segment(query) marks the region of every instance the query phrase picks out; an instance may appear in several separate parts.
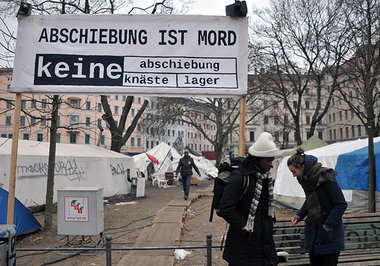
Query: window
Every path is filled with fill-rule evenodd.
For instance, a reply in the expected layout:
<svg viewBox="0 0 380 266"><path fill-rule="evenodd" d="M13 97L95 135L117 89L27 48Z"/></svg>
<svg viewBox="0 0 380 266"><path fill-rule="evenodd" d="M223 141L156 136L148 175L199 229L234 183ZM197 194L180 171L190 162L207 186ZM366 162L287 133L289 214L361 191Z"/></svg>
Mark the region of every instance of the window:
<svg viewBox="0 0 380 266"><path fill-rule="evenodd" d="M77 133L73 132L71 132L70 135L70 143L73 144L77 143Z"/></svg>
<svg viewBox="0 0 380 266"><path fill-rule="evenodd" d="M89 127L90 127L91 121L91 117L86 117L86 126Z"/></svg>
<svg viewBox="0 0 380 266"><path fill-rule="evenodd" d="M264 108L266 108L268 105L268 101L266 100L263 101Z"/></svg>
<svg viewBox="0 0 380 266"><path fill-rule="evenodd" d="M29 140L29 133L23 133L23 140Z"/></svg>
<svg viewBox="0 0 380 266"><path fill-rule="evenodd" d="M333 113L333 122L334 124L336 120L335 119L335 113Z"/></svg>
<svg viewBox="0 0 380 266"><path fill-rule="evenodd" d="M100 140L100 145L105 145L105 136L103 135L101 135Z"/></svg>
<svg viewBox="0 0 380 266"><path fill-rule="evenodd" d="M293 101L293 108L296 109L297 107L297 101Z"/></svg>
<svg viewBox="0 0 380 266"><path fill-rule="evenodd" d="M358 125L358 135L360 138L361 134L361 125Z"/></svg>
<svg viewBox="0 0 380 266"><path fill-rule="evenodd" d="M309 101L305 101L305 107L306 109L310 109L310 102Z"/></svg>
<svg viewBox="0 0 380 266"><path fill-rule="evenodd" d="M118 106L114 106L114 114L117 115L118 115L119 106L118 108Z"/></svg>
<svg viewBox="0 0 380 266"><path fill-rule="evenodd" d="M151 148L155 147L154 146L154 142L152 140L151 142Z"/></svg>
<svg viewBox="0 0 380 266"><path fill-rule="evenodd" d="M334 136L334 140L336 140L336 129L333 130Z"/></svg>
<svg viewBox="0 0 380 266"><path fill-rule="evenodd" d="M276 116L274 116L274 124L277 125L279 124L279 118L276 114Z"/></svg>
<svg viewBox="0 0 380 266"><path fill-rule="evenodd" d="M102 111L102 104L100 103L98 103L98 108L97 106L98 112L100 112Z"/></svg>
<svg viewBox="0 0 380 266"><path fill-rule="evenodd" d="M267 115L264 116L264 121L263 122L264 124L268 124L268 120L269 120Z"/></svg>
<svg viewBox="0 0 380 266"><path fill-rule="evenodd" d="M70 104L72 108L78 108L79 104L77 99L70 99Z"/></svg>
<svg viewBox="0 0 380 266"><path fill-rule="evenodd" d="M142 98L138 97L138 104L141 104L141 99Z"/></svg>
<svg viewBox="0 0 380 266"><path fill-rule="evenodd" d="M331 142L332 140L332 130L329 130L330 140Z"/></svg>
<svg viewBox="0 0 380 266"><path fill-rule="evenodd" d="M323 132L319 131L321 132L318 132L318 136L322 141L323 137Z"/></svg>
<svg viewBox="0 0 380 266"><path fill-rule="evenodd" d="M175 130L172 130L172 136L175 137Z"/></svg>
<svg viewBox="0 0 380 266"><path fill-rule="evenodd" d="M115 95L115 100L118 100L118 95Z"/></svg>
<svg viewBox="0 0 380 266"><path fill-rule="evenodd" d="M47 99L42 99L41 102L41 107L42 109L46 109L47 105Z"/></svg>
<svg viewBox="0 0 380 266"><path fill-rule="evenodd" d="M12 109L13 105L12 107L11 101L13 100L7 99L6 102L6 108L8 109Z"/></svg>
<svg viewBox="0 0 380 266"><path fill-rule="evenodd" d="M9 114L8 116L7 114L5 122L5 126L11 126L12 124L12 118Z"/></svg>
<svg viewBox="0 0 380 266"><path fill-rule="evenodd" d="M31 107L32 109L36 109L36 101L37 100L33 99L31 101Z"/></svg>
<svg viewBox="0 0 380 266"><path fill-rule="evenodd" d="M342 114L342 111L339 111L339 119L341 122L343 118Z"/></svg>
<svg viewBox="0 0 380 266"><path fill-rule="evenodd" d="M57 126L60 126L60 121L61 119L59 115L57 117Z"/></svg>
<svg viewBox="0 0 380 266"><path fill-rule="evenodd" d="M348 110L345 110L345 118L347 121L348 117Z"/></svg>
<svg viewBox="0 0 380 266"><path fill-rule="evenodd" d="M41 120L40 125L42 126L46 126L47 125L46 116L41 116Z"/></svg>
<svg viewBox="0 0 380 266"><path fill-rule="evenodd" d="M352 132L352 136L354 139L355 135L355 127L353 124L351 128Z"/></svg>
<svg viewBox="0 0 380 266"><path fill-rule="evenodd" d="M102 126L102 121L99 117L97 121L97 125L100 129Z"/></svg>
<svg viewBox="0 0 380 266"><path fill-rule="evenodd" d="M7 138L7 134L3 133L1 135L2 138Z"/></svg>
<svg viewBox="0 0 380 266"><path fill-rule="evenodd" d="M91 102L90 101L86 101L86 110L91 110Z"/></svg>
<svg viewBox="0 0 380 266"><path fill-rule="evenodd" d="M349 138L349 128L347 127L345 128L346 134L346 138Z"/></svg>
<svg viewBox="0 0 380 266"><path fill-rule="evenodd" d="M131 137L131 142L130 140L131 147L134 147L135 145L135 138L133 137Z"/></svg>
<svg viewBox="0 0 380 266"><path fill-rule="evenodd" d="M340 128L340 139L343 139L343 128Z"/></svg>
<svg viewBox="0 0 380 266"><path fill-rule="evenodd" d="M122 97L123 101L126 101L126 96L124 94Z"/></svg>
<svg viewBox="0 0 380 266"><path fill-rule="evenodd" d="M21 109L26 109L26 100L22 100L21 103Z"/></svg>
<svg viewBox="0 0 380 266"><path fill-rule="evenodd" d="M134 117L135 115L135 109L133 107L131 110L131 116Z"/></svg>
<svg viewBox="0 0 380 266"><path fill-rule="evenodd" d="M85 134L85 144L90 144L90 134Z"/></svg>
<svg viewBox="0 0 380 266"><path fill-rule="evenodd" d="M20 127L24 127L25 125L26 120L25 116L20 116Z"/></svg>
<svg viewBox="0 0 380 266"><path fill-rule="evenodd" d="M168 136L170 136L170 130L168 130Z"/></svg>
<svg viewBox="0 0 380 266"><path fill-rule="evenodd" d="M309 126L310 122L310 116L306 116L306 124L308 124Z"/></svg>
<svg viewBox="0 0 380 266"><path fill-rule="evenodd" d="M11 139L12 139L13 135L11 132L9 135L8 133L8 138Z"/></svg>
<svg viewBox="0 0 380 266"><path fill-rule="evenodd" d="M137 138L137 146L140 147L141 147L141 138ZM170 147L170 144L169 145Z"/></svg>
<svg viewBox="0 0 380 266"><path fill-rule="evenodd" d="M146 149L149 149L149 141L146 141Z"/></svg>
<svg viewBox="0 0 380 266"><path fill-rule="evenodd" d="M69 118L69 125L78 125L79 123L79 115L70 115Z"/></svg>
<svg viewBox="0 0 380 266"><path fill-rule="evenodd" d="M354 112L355 111L351 110L351 118L354 118Z"/></svg>
<svg viewBox="0 0 380 266"><path fill-rule="evenodd" d="M35 119L34 117L31 117L31 125L35 125L36 124Z"/></svg>
<svg viewBox="0 0 380 266"><path fill-rule="evenodd" d="M43 133L37 133L37 141L42 142L43 140Z"/></svg>
<svg viewBox="0 0 380 266"><path fill-rule="evenodd" d="M59 143L61 142L61 133L57 133L56 138L56 142Z"/></svg>
<svg viewBox="0 0 380 266"><path fill-rule="evenodd" d="M331 117L331 114L329 114L329 121L330 125L332 121Z"/></svg>

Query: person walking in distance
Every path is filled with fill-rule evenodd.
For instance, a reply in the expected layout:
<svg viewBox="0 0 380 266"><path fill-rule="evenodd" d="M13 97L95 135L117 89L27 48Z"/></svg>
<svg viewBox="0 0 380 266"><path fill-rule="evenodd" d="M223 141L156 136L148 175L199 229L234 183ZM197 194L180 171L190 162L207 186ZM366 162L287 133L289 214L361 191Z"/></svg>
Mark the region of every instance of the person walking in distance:
<svg viewBox="0 0 380 266"><path fill-rule="evenodd" d="M274 206L273 182L270 173L273 160L281 154L273 141L271 133L263 132L249 149L248 154L243 160L237 169L232 172L225 186L219 208L219 215L229 223L229 227L223 257L229 264L229 266L255 266L278 265L278 259L273 238L273 226L275 219ZM245 189L243 184L248 184Z"/></svg>
<svg viewBox="0 0 380 266"><path fill-rule="evenodd" d="M192 175L193 175L192 168L197 172L200 177L201 175L199 171L199 170L195 164L193 158L189 157L189 152L185 149L184 154L184 155L180 160L177 167L176 171L175 171L177 176L179 171L180 172L182 179L183 188L184 194L184 199L187 200L188 198L190 187L190 183Z"/></svg>
<svg viewBox="0 0 380 266"><path fill-rule="evenodd" d="M342 218L347 206L343 193L338 183L335 178L337 174L333 169L324 167L318 161L315 156L305 154L302 148L298 148L296 153L288 159L287 164L289 169L302 187L306 196L306 200L296 216L290 220L296 227L297 223L305 219L305 242L304 240L305 249L309 254L309 258L311 266L333 266L337 265L340 251L344 250L344 227Z"/></svg>

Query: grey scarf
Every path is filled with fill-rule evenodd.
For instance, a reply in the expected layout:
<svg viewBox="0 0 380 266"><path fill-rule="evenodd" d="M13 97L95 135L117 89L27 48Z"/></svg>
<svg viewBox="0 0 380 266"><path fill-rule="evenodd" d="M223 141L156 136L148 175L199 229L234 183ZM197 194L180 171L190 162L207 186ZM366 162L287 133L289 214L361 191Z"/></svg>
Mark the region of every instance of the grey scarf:
<svg viewBox="0 0 380 266"><path fill-rule="evenodd" d="M274 218L274 204L273 183L272 178L269 174L269 173L264 174L256 173L257 180L255 190L254 196L252 200L248 217L247 222L243 230L245 230L249 232L253 232L254 227L254 223L257 207L258 206L262 190L263 185L263 181L268 178L268 184L269 202L269 206L268 215Z"/></svg>

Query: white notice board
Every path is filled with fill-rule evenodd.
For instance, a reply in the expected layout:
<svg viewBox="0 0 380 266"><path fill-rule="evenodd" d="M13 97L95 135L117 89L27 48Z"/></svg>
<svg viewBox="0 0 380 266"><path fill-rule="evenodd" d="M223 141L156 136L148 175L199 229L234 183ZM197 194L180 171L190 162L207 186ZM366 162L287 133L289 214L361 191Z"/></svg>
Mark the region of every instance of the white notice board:
<svg viewBox="0 0 380 266"><path fill-rule="evenodd" d="M247 17L236 18L219 16L138 15L34 15L19 18L16 50L12 84L10 88L10 92L47 93L62 94L66 93L113 94L184 96L200 95L220 97L245 95L247 90L247 73L248 35Z"/></svg>

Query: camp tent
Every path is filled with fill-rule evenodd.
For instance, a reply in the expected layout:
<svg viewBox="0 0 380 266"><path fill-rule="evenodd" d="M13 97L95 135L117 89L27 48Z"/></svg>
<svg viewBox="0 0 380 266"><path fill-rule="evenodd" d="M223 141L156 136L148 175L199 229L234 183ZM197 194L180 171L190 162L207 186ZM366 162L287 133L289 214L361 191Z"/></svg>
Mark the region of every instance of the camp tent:
<svg viewBox="0 0 380 266"><path fill-rule="evenodd" d="M308 151L307 153L316 156L323 166L335 169L338 173L337 179L343 190L345 197L349 204L349 211L356 212L367 210L368 173L368 139L357 139L359 140L348 141L331 144L326 146ZM288 169L287 164L288 156L282 160L278 169L274 188L274 192L277 198L291 203L300 206L304 200L305 195L301 187ZM377 178L376 183L380 184L380 137L374 139L375 147L376 174ZM379 186L377 186L377 201L380 201Z"/></svg>
<svg viewBox="0 0 380 266"><path fill-rule="evenodd" d="M56 202L57 189L69 187L103 187L103 197L109 197L117 195L130 193L131 185L127 180L127 176L136 177L136 170L133 158L122 154L92 145L72 144L63 144L57 143L56 150L54 189L54 202ZM48 163L49 142L19 140L16 173L16 196L26 207L45 204ZM12 142L11 139L0 138L0 186L7 190L9 185L10 158Z"/></svg>
<svg viewBox="0 0 380 266"><path fill-rule="evenodd" d="M41 228L43 228L38 221L34 217L30 211L16 198L15 200L14 219L14 223L16 226L16 235L19 235L27 233L32 232ZM7 224L7 220L8 198L8 191L4 190L5 189L0 188L0 224Z"/></svg>
<svg viewBox="0 0 380 266"><path fill-rule="evenodd" d="M155 173L159 173L172 172L176 170L179 161L182 156L172 147L163 142L158 145L145 153L143 153L133 156L134 161L135 159L136 168L146 176L148 176L147 170L148 166L152 161L148 158L147 154L151 155L158 160L158 164L153 163ZM191 155L201 174L201 178L196 174L193 176L203 180L208 179L210 176L214 178L217 174L217 168L207 159L203 157Z"/></svg>

